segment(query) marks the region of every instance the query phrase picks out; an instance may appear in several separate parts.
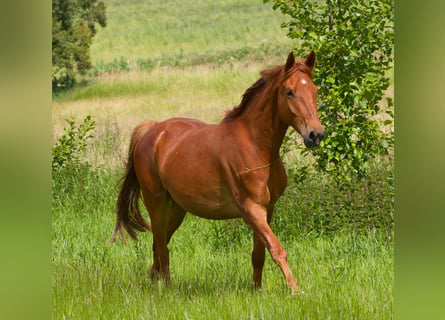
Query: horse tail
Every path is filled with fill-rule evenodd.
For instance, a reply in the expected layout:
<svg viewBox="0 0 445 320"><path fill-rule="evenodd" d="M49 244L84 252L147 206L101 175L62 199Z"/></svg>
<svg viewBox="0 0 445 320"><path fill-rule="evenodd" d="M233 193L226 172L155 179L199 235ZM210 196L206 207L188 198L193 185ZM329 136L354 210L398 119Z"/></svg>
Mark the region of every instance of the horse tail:
<svg viewBox="0 0 445 320"><path fill-rule="evenodd" d="M137 126L134 130L131 138L126 167L126 171L123 180L118 197L116 209L117 215L117 219L114 231L110 240L111 243L115 242L118 232L119 232L122 243L125 243L124 228L133 239L137 240L137 236L135 231L145 232L147 230L151 231L151 225L145 221L141 214L139 206L139 202L141 195L141 190L134 166L133 155L136 147L141 138L158 122L154 121L144 121Z"/></svg>

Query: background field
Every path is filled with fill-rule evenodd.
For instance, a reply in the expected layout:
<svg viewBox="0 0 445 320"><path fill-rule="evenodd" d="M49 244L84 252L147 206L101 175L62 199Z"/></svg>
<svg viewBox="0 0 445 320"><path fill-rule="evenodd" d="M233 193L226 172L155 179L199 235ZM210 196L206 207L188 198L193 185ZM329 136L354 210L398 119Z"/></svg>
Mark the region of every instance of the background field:
<svg viewBox="0 0 445 320"><path fill-rule="evenodd" d="M273 227L288 252L289 263L306 294L289 296L279 269L267 255L264 276L264 289L254 294L251 289L251 231L238 221L209 222L189 215L174 237L170 246L173 284L168 289L161 282L148 280L145 273L151 264L151 234L142 234L139 242L125 246L107 244L114 222L114 208L118 184L132 128L143 119L163 119L175 116L191 117L215 123L222 118L224 111L239 103L241 95L257 78L259 71L269 66L283 63L292 46L280 26L284 17L259 1L170 1L104 1L108 9L108 26L96 35L91 51L95 66L88 82L53 97L53 134L55 139L63 133L64 119L72 117L80 121L87 115L93 115L97 125L83 160L90 164L68 168L53 175L53 319L106 319L388 319L392 317L393 253L392 219L393 209L392 164L376 168L374 178L346 186L343 191L332 185L328 177L321 175L295 176L293 168L309 161L293 153L286 159L291 184L277 207Z"/></svg>
<svg viewBox="0 0 445 320"><path fill-rule="evenodd" d="M119 1L104 1L108 8L107 12L110 22L107 27L99 32L91 49L95 62L102 61L109 62L122 56L133 61L140 59L175 55L194 56L220 52L226 52L243 50L248 51L263 46L277 48L281 48L289 42L280 26L284 18L280 13L271 10L271 4L264 4L260 1L208 1L204 0L188 1L167 0L163 1Z"/></svg>

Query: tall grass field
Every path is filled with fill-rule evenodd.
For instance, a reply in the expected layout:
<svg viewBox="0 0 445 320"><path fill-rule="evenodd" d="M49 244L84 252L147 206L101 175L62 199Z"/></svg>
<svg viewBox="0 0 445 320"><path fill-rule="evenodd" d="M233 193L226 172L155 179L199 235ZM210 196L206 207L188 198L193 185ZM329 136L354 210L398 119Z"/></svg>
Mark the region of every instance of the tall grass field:
<svg viewBox="0 0 445 320"><path fill-rule="evenodd" d="M139 242L129 240L126 245L109 243L115 220L115 205L132 128L146 118L161 120L177 116L195 118L213 123L219 122L226 110L238 104L244 91L259 78L259 71L284 62L293 45L280 25L286 18L261 1L243 0L201 1L197 0L131 1L106 0L108 21L106 29L98 29L91 50L94 67L84 82L69 90L53 94L52 118L54 145L70 132L66 119L74 119L76 128L90 114L96 123L84 151L79 148L77 161L66 161L65 166L52 170L52 319L388 319L392 318L394 273L393 266L393 172L391 159L378 159L368 179L352 181L339 186L329 176L312 170L304 172L298 169L311 163L311 159L300 155L294 144L288 144L283 155L289 177L288 188L276 206L272 228L288 253L289 264L303 291L293 296L287 289L280 270L267 253L263 276L263 289L253 292L251 257L253 245L251 230L240 220L212 221L188 215L169 244L172 282L167 287L161 279L149 279L146 272L152 263L152 234L139 234ZM290 134L289 138L302 145L296 134Z"/></svg>

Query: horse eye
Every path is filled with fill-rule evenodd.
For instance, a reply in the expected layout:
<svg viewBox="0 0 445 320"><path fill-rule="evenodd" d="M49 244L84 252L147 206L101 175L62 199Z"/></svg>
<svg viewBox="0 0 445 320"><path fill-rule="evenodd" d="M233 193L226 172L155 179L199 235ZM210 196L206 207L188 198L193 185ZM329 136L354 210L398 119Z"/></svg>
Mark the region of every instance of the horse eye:
<svg viewBox="0 0 445 320"><path fill-rule="evenodd" d="M293 91L291 90L293 89L288 89L286 93L287 97L293 97L294 95Z"/></svg>

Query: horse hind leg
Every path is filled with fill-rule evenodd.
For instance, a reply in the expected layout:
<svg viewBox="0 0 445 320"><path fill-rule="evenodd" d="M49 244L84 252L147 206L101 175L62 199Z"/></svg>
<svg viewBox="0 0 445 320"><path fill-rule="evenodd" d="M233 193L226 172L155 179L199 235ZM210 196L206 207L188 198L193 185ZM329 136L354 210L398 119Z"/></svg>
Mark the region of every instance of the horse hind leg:
<svg viewBox="0 0 445 320"><path fill-rule="evenodd" d="M152 277L158 274L164 278L168 283L170 279L169 266L169 254L167 246L170 239L173 233L180 225L186 212L176 204L171 198L164 186L158 173L159 171L155 160L157 151L162 145L162 134L145 138L135 147L134 156L134 164L142 194L144 204L150 216L151 224L151 230L153 234L153 266L148 272L149 276Z"/></svg>
<svg viewBox="0 0 445 320"><path fill-rule="evenodd" d="M186 212L181 208L166 194L166 199L164 199L159 207L153 210L149 210L151 219L153 238L153 266L148 271L148 275L152 278L159 275L168 283L170 282L170 272L169 267L170 265L168 244L173 234L183 221Z"/></svg>
<svg viewBox="0 0 445 320"><path fill-rule="evenodd" d="M168 245L174 232L177 230L182 223L186 213L187 212L178 205L171 199L170 198L168 217L167 239L167 245Z"/></svg>

